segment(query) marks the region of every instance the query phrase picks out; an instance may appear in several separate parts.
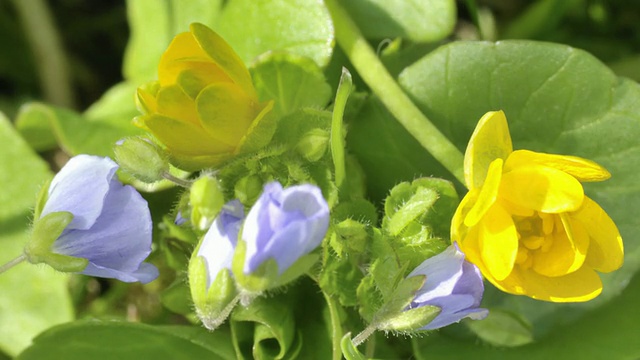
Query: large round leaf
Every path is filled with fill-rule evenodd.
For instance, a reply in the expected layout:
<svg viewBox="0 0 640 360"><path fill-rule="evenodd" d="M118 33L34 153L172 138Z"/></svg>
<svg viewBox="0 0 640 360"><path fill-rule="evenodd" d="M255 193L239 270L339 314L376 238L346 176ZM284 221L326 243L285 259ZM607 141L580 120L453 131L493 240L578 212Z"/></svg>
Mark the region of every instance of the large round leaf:
<svg viewBox="0 0 640 360"><path fill-rule="evenodd" d="M18 356L19 360L76 359L118 359L123 360L136 359L234 359L235 355L228 330L212 333L201 327L175 326L156 327L137 323L89 321L79 321L62 325L49 329L34 340L34 344Z"/></svg>
<svg viewBox="0 0 640 360"><path fill-rule="evenodd" d="M326 66L332 54L334 40L333 25L327 9L321 1L311 0L228 0L220 16L220 22L216 24L214 28L234 49L246 63L250 62L259 55L268 51L286 51L311 58L320 66Z"/></svg>
<svg viewBox="0 0 640 360"><path fill-rule="evenodd" d="M404 70L399 77L400 84L430 120L463 152L479 118L489 110L504 110L508 119L515 149L527 149L544 152L574 155L594 160L607 168L613 175L607 182L586 184L586 193L600 204L610 215L619 227L625 241L626 263L619 271L603 275L604 291L599 298L587 304L562 306L513 296L499 297L504 305L522 311L533 322L544 321L571 320L573 311L568 311L567 306L575 310L597 305L619 293L640 264L640 248L636 233L640 220L635 214L640 210L640 186L635 176L640 170L640 147L636 146L640 133L640 86L634 82L616 77L607 67L586 52L562 45L524 41L506 41L498 43L478 42L456 42L440 48ZM356 121L351 130L351 145L357 145L354 150L364 161L370 179L381 179L389 184L407 179L396 176L405 172L387 172L388 167L398 167L398 162L382 155L381 151L367 151L381 142L426 174L451 178L426 151L416 151L414 146L407 148L406 143L414 143L412 138L404 131L390 139L387 135L387 123L394 120L387 115L383 121L370 122L363 118ZM556 316L561 310L566 316Z"/></svg>

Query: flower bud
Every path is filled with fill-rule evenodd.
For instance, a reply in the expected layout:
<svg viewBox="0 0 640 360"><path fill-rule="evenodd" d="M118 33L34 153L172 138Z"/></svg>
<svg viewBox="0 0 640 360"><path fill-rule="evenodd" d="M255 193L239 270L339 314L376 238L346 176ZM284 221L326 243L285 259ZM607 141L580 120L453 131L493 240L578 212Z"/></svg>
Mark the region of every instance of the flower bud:
<svg viewBox="0 0 640 360"><path fill-rule="evenodd" d="M326 234L329 222L329 208L318 187L307 184L290 187L284 190L278 182L273 182L266 185L262 194L249 212L242 229L242 239L239 243L233 262L233 272L240 286L248 292L259 293L270 288L279 286L303 274L318 259L310 253L320 245Z"/></svg>
<svg viewBox="0 0 640 360"><path fill-rule="evenodd" d="M214 178L203 176L192 184L190 191L191 217L192 224L201 230L207 229L218 214L224 204L224 196L219 182Z"/></svg>
<svg viewBox="0 0 640 360"><path fill-rule="evenodd" d="M230 270L233 256L237 243L238 233L244 216L243 205L235 199L224 206L194 252L189 264L189 282L192 296L196 309L196 313L206 327L213 330L225 320L228 314L224 314L224 309L231 303L237 293Z"/></svg>
<svg viewBox="0 0 640 360"><path fill-rule="evenodd" d="M484 290L482 277L478 268L465 260L465 255L459 249L456 243L441 253L426 260L409 274L407 278L422 275L427 276L423 285L416 293L407 311L429 305L438 307L442 310L431 322L421 327L421 330L431 330L440 328L467 318L478 320L485 318L488 314L488 310L479 308Z"/></svg>
<svg viewBox="0 0 640 360"><path fill-rule="evenodd" d="M148 140L138 137L130 137L117 142L114 148L116 160L122 169L144 183L153 183L163 179L163 174L169 171L169 165L165 158L162 150Z"/></svg>
<svg viewBox="0 0 640 360"><path fill-rule="evenodd" d="M138 105L143 114L134 120L136 125L149 131L165 146L172 162L184 170L195 170L216 166L238 154L258 150L269 142L275 130L275 123L269 114L273 107L273 102L260 102L248 71L240 58L220 36L202 24L195 23L190 26L190 32L177 34L160 60L158 71L158 81L139 87L137 95Z"/></svg>
<svg viewBox="0 0 640 360"><path fill-rule="evenodd" d="M133 187L122 185L115 176L118 165L110 159L86 155L79 155L71 159L52 180L47 192L47 196L41 196L45 204L37 206L38 217L35 221L32 238L25 248L26 259L33 263L46 263L60 271L78 272L93 276L118 279L125 282L150 282L158 276L158 271L153 265L143 262L151 252L152 228L151 218L147 203Z"/></svg>
<svg viewBox="0 0 640 360"><path fill-rule="evenodd" d="M314 162L320 160L327 150L329 142L329 131L317 128L311 130L304 135L301 138L296 145L297 152L309 161Z"/></svg>

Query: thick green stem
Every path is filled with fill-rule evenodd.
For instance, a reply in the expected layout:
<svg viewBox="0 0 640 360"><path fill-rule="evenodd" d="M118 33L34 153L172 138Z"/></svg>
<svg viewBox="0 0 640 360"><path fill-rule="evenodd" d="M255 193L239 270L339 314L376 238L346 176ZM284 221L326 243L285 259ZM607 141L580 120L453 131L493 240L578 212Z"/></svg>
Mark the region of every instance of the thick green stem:
<svg viewBox="0 0 640 360"><path fill-rule="evenodd" d="M324 0L333 18L337 41L364 81L379 98L385 106L408 132L448 170L464 185L463 160L463 155L431 122L416 106L403 91L378 58L374 51L364 38L359 30L348 14L339 4L339 0Z"/></svg>
<svg viewBox="0 0 640 360"><path fill-rule="evenodd" d="M55 26L51 12L44 0L14 0L13 3L22 22L24 30L32 50L39 75L44 98L47 102L60 106L73 108L75 104L74 97L69 74L67 61L59 34Z"/></svg>
<svg viewBox="0 0 640 360"><path fill-rule="evenodd" d="M340 305L329 295L323 291L323 295L328 306L330 315L331 323L332 351L332 360L338 360L342 359L341 340L343 336L343 332L342 325L338 308Z"/></svg>

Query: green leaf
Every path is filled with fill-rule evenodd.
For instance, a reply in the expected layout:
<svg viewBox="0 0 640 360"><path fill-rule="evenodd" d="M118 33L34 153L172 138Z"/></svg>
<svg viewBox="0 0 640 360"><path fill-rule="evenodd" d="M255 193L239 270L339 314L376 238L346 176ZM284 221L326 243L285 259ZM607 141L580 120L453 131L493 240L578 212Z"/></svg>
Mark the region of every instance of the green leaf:
<svg viewBox="0 0 640 360"><path fill-rule="evenodd" d="M516 360L578 359L585 360L616 359L626 359L630 360L640 358L640 345L637 340L637 335L640 330L638 303L640 303L640 277L636 275L621 296L615 299L572 324L556 328L542 339L533 343L515 348L494 348L472 342L458 340L439 334L432 334L428 337L421 339L413 339L416 359L440 360L451 359L453 354L460 359L489 360L497 359Z"/></svg>
<svg viewBox="0 0 640 360"><path fill-rule="evenodd" d="M35 266L25 263L17 266L0 275L0 334L0 350L10 355L15 355L28 345L36 334L53 325L73 320L73 311L70 297L67 291L67 276L58 273L47 267ZM27 229L30 210L34 205L38 188L51 176L47 164L38 157L27 145L4 116L0 113L0 180L0 226L2 230L0 234L0 265L21 254L28 239Z"/></svg>
<svg viewBox="0 0 640 360"><path fill-rule="evenodd" d="M625 240L626 264L617 272L602 275L605 290L600 297L588 303L563 305L534 301L524 297L496 296L495 303L523 314L533 324L535 335L554 323L571 321L584 310L595 307L617 295L640 264L640 246L637 235L640 219L635 215L640 205L637 177L640 167L640 149L636 146L640 134L640 118L637 105L640 101L640 87L637 83L616 77L607 67L585 52L562 45L522 41L504 41L496 44L484 42L459 42L444 46L403 71L399 79L400 83L424 113L460 150L464 150L477 121L486 111L504 109L508 120L515 148L551 153L574 155L594 160L612 172L612 178L606 182L585 184L586 194L599 203L616 222ZM359 133L351 146L361 146L356 151L363 156L363 166L370 178L382 178L385 183L405 180L425 171L435 176L449 177L447 173L425 150L407 151L406 142L414 140L387 117L379 117L369 123L364 135ZM390 128L399 129L384 140L384 150L396 156L391 157L383 152L377 140ZM374 150L363 142L376 143ZM402 162L396 161L401 154Z"/></svg>
<svg viewBox="0 0 640 360"><path fill-rule="evenodd" d="M130 31L129 41L125 50L123 72L125 78L138 82L152 79L157 76L157 66L161 56L171 40L171 36L169 32L170 22L169 7L167 1L149 0L127 0L127 14Z"/></svg>
<svg viewBox="0 0 640 360"><path fill-rule="evenodd" d="M377 181L367 181L366 185L370 199L375 203L381 203L386 197L390 189L399 182L406 180L412 180L417 176L439 174L448 174L444 167L425 154L426 152L418 142L406 132L402 126L392 117L377 97L371 96L366 101L359 114L350 120L347 138L347 146L352 153L356 155L367 177Z"/></svg>
<svg viewBox="0 0 640 360"><path fill-rule="evenodd" d="M222 0L127 0L127 13L130 30L130 35L124 56L123 72L126 79L138 84L153 79L157 77L157 69L160 59L173 37L179 33L189 31L189 25L195 21L211 27L217 22Z"/></svg>
<svg viewBox="0 0 640 360"><path fill-rule="evenodd" d="M63 358L68 360L83 359L119 359L123 360L132 359L235 359L235 354L227 331L209 332L202 328L183 326L154 327L145 324L122 322L79 321L55 327L38 336L35 340L33 345L20 354L18 359L25 360L35 359L42 360Z"/></svg>
<svg viewBox="0 0 640 360"><path fill-rule="evenodd" d="M222 11L219 22L213 27L236 51L246 64L252 61L258 56L268 51L285 51L311 58L321 67L326 66L332 54L334 38L332 22L328 12L323 3L315 0L265 0L257 2L252 0L229 0Z"/></svg>
<svg viewBox="0 0 640 360"><path fill-rule="evenodd" d="M365 37L375 39L402 37L417 42L429 42L441 40L448 36L453 30L456 23L456 2L451 0L350 0L341 3L348 10Z"/></svg>
<svg viewBox="0 0 640 360"><path fill-rule="evenodd" d="M130 83L121 83L108 90L99 101L95 103L82 115L70 110L51 106L41 103L28 103L21 108L16 120L16 126L35 149L40 150L49 150L52 144L50 137L53 136L60 147L71 155L76 155L81 153L113 157L113 147L116 141L128 136L141 134L142 130L135 127L131 121L133 117L139 114L135 106L133 95L136 87ZM44 141L39 140L42 135Z"/></svg>
<svg viewBox="0 0 640 360"><path fill-rule="evenodd" d="M237 353L249 358L260 359L276 359L293 358L300 349L296 347L294 343L296 332L293 312L283 295L269 299L262 297L256 299L247 307L238 306L231 316L231 324L232 334Z"/></svg>
<svg viewBox="0 0 640 360"><path fill-rule="evenodd" d="M351 333L346 333L343 337L341 341L341 348L345 359L350 360L366 360L366 358L363 354L358 351L356 347L353 343L351 339Z"/></svg>
<svg viewBox="0 0 640 360"><path fill-rule="evenodd" d="M520 346L530 343L534 340L530 325L528 324L516 314L499 309L489 309L489 315L482 321L470 321L465 324L483 340L495 346Z"/></svg>
<svg viewBox="0 0 640 360"><path fill-rule="evenodd" d="M274 110L280 116L287 115L296 110L306 107L324 108L331 98L331 89L318 65L310 59L299 55L288 53L278 53L268 52L257 59L250 70L260 101L275 100Z"/></svg>

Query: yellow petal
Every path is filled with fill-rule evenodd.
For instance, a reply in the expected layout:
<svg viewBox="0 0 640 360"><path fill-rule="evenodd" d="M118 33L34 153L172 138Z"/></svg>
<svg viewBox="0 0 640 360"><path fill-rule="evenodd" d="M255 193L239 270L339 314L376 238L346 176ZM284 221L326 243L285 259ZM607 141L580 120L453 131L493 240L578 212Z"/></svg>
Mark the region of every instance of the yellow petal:
<svg viewBox="0 0 640 360"><path fill-rule="evenodd" d="M583 188L579 181L572 176L562 171L548 167L534 164L515 168L509 172L503 174L500 189L500 196L517 205L527 208L547 213L557 213L577 210L582 204L584 196Z"/></svg>
<svg viewBox="0 0 640 360"><path fill-rule="evenodd" d="M479 222L496 200L500 186L502 171L503 160L499 158L490 163L487 173L487 176L478 196L477 200L467 215L464 220L464 224L469 227L476 225Z"/></svg>
<svg viewBox="0 0 640 360"><path fill-rule="evenodd" d="M209 86L202 91L196 100L199 117L202 125L209 134L211 136L231 146L237 147L241 139L247 132L251 124L257 115L257 104L245 94L239 86L231 83L222 83Z"/></svg>
<svg viewBox="0 0 640 360"><path fill-rule="evenodd" d="M591 239L586 260L587 265L592 267L596 270L602 272L611 272L621 267L624 260L624 251L622 238L614 222L599 205L589 198L585 197L582 207L577 211L571 214L572 219L576 220L585 228Z"/></svg>
<svg viewBox="0 0 640 360"><path fill-rule="evenodd" d="M517 167L524 166L531 164L537 164L557 169L565 172L571 175L581 182L603 181L611 177L610 173L604 168L598 164L590 160L572 156L541 153L525 150L515 150L508 158L505 164L505 171L509 171Z"/></svg>
<svg viewBox="0 0 640 360"><path fill-rule="evenodd" d="M277 126L277 118L275 118L271 112L274 108L275 102L272 100L262 104L263 107L251 124L245 135L241 140L236 150L236 153L244 153L256 151L265 146L268 145L274 134Z"/></svg>
<svg viewBox="0 0 640 360"><path fill-rule="evenodd" d="M138 87L136 94L136 103L138 110L144 114L148 114L155 113L157 109L156 95L158 91L158 87L153 85L158 83L151 83Z"/></svg>
<svg viewBox="0 0 640 360"><path fill-rule="evenodd" d="M213 67L215 64L211 62L208 56L199 45L192 34L187 32L176 35L167 49L163 54L160 60L158 70L158 78L161 86L165 86L175 84L177 77L184 69L188 67L187 63L190 62L208 64Z"/></svg>
<svg viewBox="0 0 640 360"><path fill-rule="evenodd" d="M170 85L172 86L163 87L159 90L156 98L157 104L157 113L164 116L175 119L188 122L197 127L200 127L200 123L196 109L195 103L178 85Z"/></svg>
<svg viewBox="0 0 640 360"><path fill-rule="evenodd" d="M214 167L234 157L232 153L224 153L212 155L196 155L176 153L175 152L171 154L171 163L174 164L181 169L188 171L196 171L204 169L202 168Z"/></svg>
<svg viewBox="0 0 640 360"><path fill-rule="evenodd" d="M515 225L510 215L498 205L490 208L483 219L479 224L479 244L482 261L488 270L495 279L499 281L505 279L512 271L516 260L519 243L518 242L518 236Z"/></svg>
<svg viewBox="0 0 640 360"><path fill-rule="evenodd" d="M505 115L502 111L487 112L479 121L472 135L466 150L464 160L464 169L466 186L470 189L481 187L485 180L491 162L498 158L506 160L509 155L512 151L512 144L507 122Z"/></svg>
<svg viewBox="0 0 640 360"><path fill-rule="evenodd" d="M477 199L479 193L479 189L474 189L469 191L462 200L458 206L454 215L452 219L451 226L451 241L461 243L467 234L467 228L464 224L464 220L468 213L475 203Z"/></svg>
<svg viewBox="0 0 640 360"><path fill-rule="evenodd" d="M212 61L216 63L233 82L240 86L249 97L255 100L257 97L249 72L243 62L233 49L216 33L204 25L198 23L194 23L189 27L194 37L202 49Z"/></svg>
<svg viewBox="0 0 640 360"><path fill-rule="evenodd" d="M491 275L487 270L483 263L482 258L480 251L479 227L475 227L470 229L464 239L457 240L460 249L465 255L466 260L476 265L480 270L485 277L490 277Z"/></svg>
<svg viewBox="0 0 640 360"><path fill-rule="evenodd" d="M555 302L582 302L590 300L594 298L600 294L602 290L602 283L597 273L588 267L584 266L573 273L558 277L547 277L539 274L531 269L523 270L520 267L516 267L509 277L495 285L502 290L513 294L524 295L540 300Z"/></svg>
<svg viewBox="0 0 640 360"><path fill-rule="evenodd" d="M563 276L578 270L584 263L589 245L589 237L587 233L580 224L572 224L567 214L555 215L561 217L564 229L558 229L552 234L547 236L553 239L548 251L536 251L532 253L533 259L533 270L539 274L550 277L556 277Z"/></svg>
<svg viewBox="0 0 640 360"><path fill-rule="evenodd" d="M199 62L186 62L182 64L184 69L177 76L176 82L189 97L195 100L199 93L207 86L213 83L227 82L229 83L233 81L216 65L210 62L205 63Z"/></svg>
<svg viewBox="0 0 640 360"><path fill-rule="evenodd" d="M206 133L203 129L189 123L158 115L152 115L145 118L145 123L156 138L168 148L170 153L179 153L190 156L208 154L231 153L233 148L215 141L210 137Z"/></svg>

